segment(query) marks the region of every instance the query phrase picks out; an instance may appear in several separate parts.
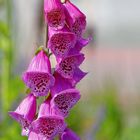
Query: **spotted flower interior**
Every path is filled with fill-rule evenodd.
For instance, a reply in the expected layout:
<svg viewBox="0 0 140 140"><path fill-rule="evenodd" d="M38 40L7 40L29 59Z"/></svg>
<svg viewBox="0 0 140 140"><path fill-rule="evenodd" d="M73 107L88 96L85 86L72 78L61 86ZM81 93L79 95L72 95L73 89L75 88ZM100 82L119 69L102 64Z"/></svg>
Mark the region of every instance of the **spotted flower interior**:
<svg viewBox="0 0 140 140"><path fill-rule="evenodd" d="M28 87L30 88L34 95L38 97L39 96L45 96L47 95L50 88L51 87L54 85L54 80L53 76L50 75L50 74L42 72L28 72L24 74L24 78L23 79Z"/></svg>

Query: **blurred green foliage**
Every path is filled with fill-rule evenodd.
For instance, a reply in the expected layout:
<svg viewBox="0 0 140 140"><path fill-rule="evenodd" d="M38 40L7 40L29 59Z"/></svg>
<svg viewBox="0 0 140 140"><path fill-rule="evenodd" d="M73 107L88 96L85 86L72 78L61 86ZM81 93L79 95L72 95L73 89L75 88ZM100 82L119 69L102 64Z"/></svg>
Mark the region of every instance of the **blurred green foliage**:
<svg viewBox="0 0 140 140"><path fill-rule="evenodd" d="M124 114L118 101L118 92L116 86L109 83L109 84L104 86L102 90L93 91L90 93L84 93L81 100L72 110L69 117L66 120L71 128L77 132L81 136L83 140L140 140L140 120L138 120L136 124L130 126L126 119L127 118ZM7 111L15 109L18 104L22 99L25 95L20 94L24 92L24 85L21 80L19 76L15 76L12 74L13 64L14 49L11 35L12 35L9 19L10 15L8 2L6 5L7 0L6 1L0 0L0 7L4 6L7 10L7 21L0 20L0 113L0 140L24 140L28 138L21 136L21 129L18 123L10 118Z"/></svg>
<svg viewBox="0 0 140 140"><path fill-rule="evenodd" d="M13 56L13 44L11 34L12 34L10 28L11 30L10 21L9 0L0 0L0 7L2 7L4 9L7 16L6 19L1 19L0 22L0 113L0 140L4 140L13 139L17 140L22 139L20 140L25 139L20 136L20 131L19 126L16 122L12 121L11 122L11 118L8 115L8 111L13 108L14 104L18 104L17 103L20 97L20 92L24 91L24 86L19 77L15 76L12 74Z"/></svg>

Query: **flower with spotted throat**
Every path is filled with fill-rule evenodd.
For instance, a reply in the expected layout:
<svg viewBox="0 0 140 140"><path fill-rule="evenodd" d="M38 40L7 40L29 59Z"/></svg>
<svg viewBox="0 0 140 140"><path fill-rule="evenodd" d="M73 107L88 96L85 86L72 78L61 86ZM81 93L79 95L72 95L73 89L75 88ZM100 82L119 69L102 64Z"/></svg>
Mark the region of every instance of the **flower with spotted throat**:
<svg viewBox="0 0 140 140"><path fill-rule="evenodd" d="M45 96L47 95L49 90L54 84L55 79L54 78L51 73L51 68L50 61L48 57L44 51L42 49L32 60L26 72L23 74L22 78L25 83L31 90L34 95L38 97L39 96Z"/></svg>
<svg viewBox="0 0 140 140"><path fill-rule="evenodd" d="M64 121L63 117L55 115L52 115L50 111L50 100L48 99L44 101L41 105L39 110L38 117L35 121L32 122L31 127L32 125L32 129L31 131L35 132L35 133L44 137L47 139L52 139L57 135L60 133L62 133L66 127L66 125Z"/></svg>
<svg viewBox="0 0 140 140"><path fill-rule="evenodd" d="M9 114L12 118L16 120L21 124L22 128L22 135L28 135L30 127L30 125L34 119L36 114L36 107L37 105L36 98L31 92L20 104L15 111L10 111Z"/></svg>

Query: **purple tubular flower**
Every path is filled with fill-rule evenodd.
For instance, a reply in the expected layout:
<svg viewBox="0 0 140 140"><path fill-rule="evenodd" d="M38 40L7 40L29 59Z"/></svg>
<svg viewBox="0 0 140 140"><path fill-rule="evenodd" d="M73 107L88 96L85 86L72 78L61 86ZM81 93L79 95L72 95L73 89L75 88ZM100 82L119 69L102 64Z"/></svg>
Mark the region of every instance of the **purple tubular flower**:
<svg viewBox="0 0 140 140"><path fill-rule="evenodd" d="M12 118L16 120L21 124L22 128L22 135L28 135L28 133L30 126L31 122L33 121L36 114L36 98L33 94L29 94L20 104L15 111L13 111L9 112L9 114Z"/></svg>
<svg viewBox="0 0 140 140"><path fill-rule="evenodd" d="M44 0L44 9L45 19L49 26L54 28L55 29L60 29L64 27L65 21L64 7L60 1L61 0Z"/></svg>
<svg viewBox="0 0 140 140"><path fill-rule="evenodd" d="M31 90L35 96L46 96L49 90L54 84L55 79L54 78L51 74L51 67L50 62L48 58L44 52L42 51L40 51L32 60L29 66L27 71L23 74L22 78L25 83Z"/></svg>
<svg viewBox="0 0 140 140"><path fill-rule="evenodd" d="M57 58L58 57L62 58L64 57L68 54L69 50L75 46L76 41L76 37L74 33L70 32L68 28L65 26L62 30L58 31L55 31L51 29L53 28L49 28L49 43L48 43L49 45L48 46Z"/></svg>
<svg viewBox="0 0 140 140"><path fill-rule="evenodd" d="M67 117L71 108L77 103L80 98L80 94L78 90L74 89L67 89L69 90L65 90L55 95L51 101L51 106L52 114L59 115L63 117Z"/></svg>
<svg viewBox="0 0 140 140"><path fill-rule="evenodd" d="M73 88L72 83L71 85L71 81L70 81L67 79L66 79L59 74L60 73L54 72L55 82L54 86L51 88L50 92L52 96L53 96L58 93L64 90L68 89Z"/></svg>
<svg viewBox="0 0 140 140"><path fill-rule="evenodd" d="M79 136L76 135L71 129L67 128L62 134L60 138L60 140L80 140Z"/></svg>
<svg viewBox="0 0 140 140"><path fill-rule="evenodd" d="M81 38L83 30L85 29L86 25L86 17L75 5L70 2L70 0L66 0L66 3L65 1L64 5L66 9L65 10L66 18L67 16L66 21L67 23L72 32L73 32L77 35L78 39Z"/></svg>
<svg viewBox="0 0 140 140"><path fill-rule="evenodd" d="M55 116L50 114L50 103L47 101L45 101L45 102L41 104L39 112L38 119L33 122L32 123L32 131L39 135L40 135L46 138L47 139L52 139L58 134L63 132L66 127L66 125L63 118L59 116Z"/></svg>
<svg viewBox="0 0 140 140"><path fill-rule="evenodd" d="M83 62L85 58L83 54L75 54L77 55L72 55L65 58L60 61L56 67L56 71L60 74L65 78L72 79L73 77L74 72L77 67Z"/></svg>

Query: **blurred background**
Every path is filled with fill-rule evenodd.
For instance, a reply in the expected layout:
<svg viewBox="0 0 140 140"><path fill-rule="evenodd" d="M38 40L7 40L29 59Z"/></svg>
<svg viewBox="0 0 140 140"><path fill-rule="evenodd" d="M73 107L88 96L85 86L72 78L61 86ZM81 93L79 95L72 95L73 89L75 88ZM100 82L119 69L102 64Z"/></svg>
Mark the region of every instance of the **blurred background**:
<svg viewBox="0 0 140 140"><path fill-rule="evenodd" d="M81 68L90 73L78 84L78 89L81 91L82 97L79 103L71 110L71 114L67 120L69 126L79 134L82 140L140 140L140 93L140 24L140 10L139 6L140 4L139 0L70 0L75 4L87 15L87 29L85 33L85 38L92 34L93 40L83 51L85 54L86 59ZM20 135L21 131L18 123L10 118L7 112L10 110L14 110L25 96L26 87L24 85L21 79L21 74L27 67L37 47L44 44L45 31L43 17L43 0L0 0L0 140L26 140L27 138Z"/></svg>

